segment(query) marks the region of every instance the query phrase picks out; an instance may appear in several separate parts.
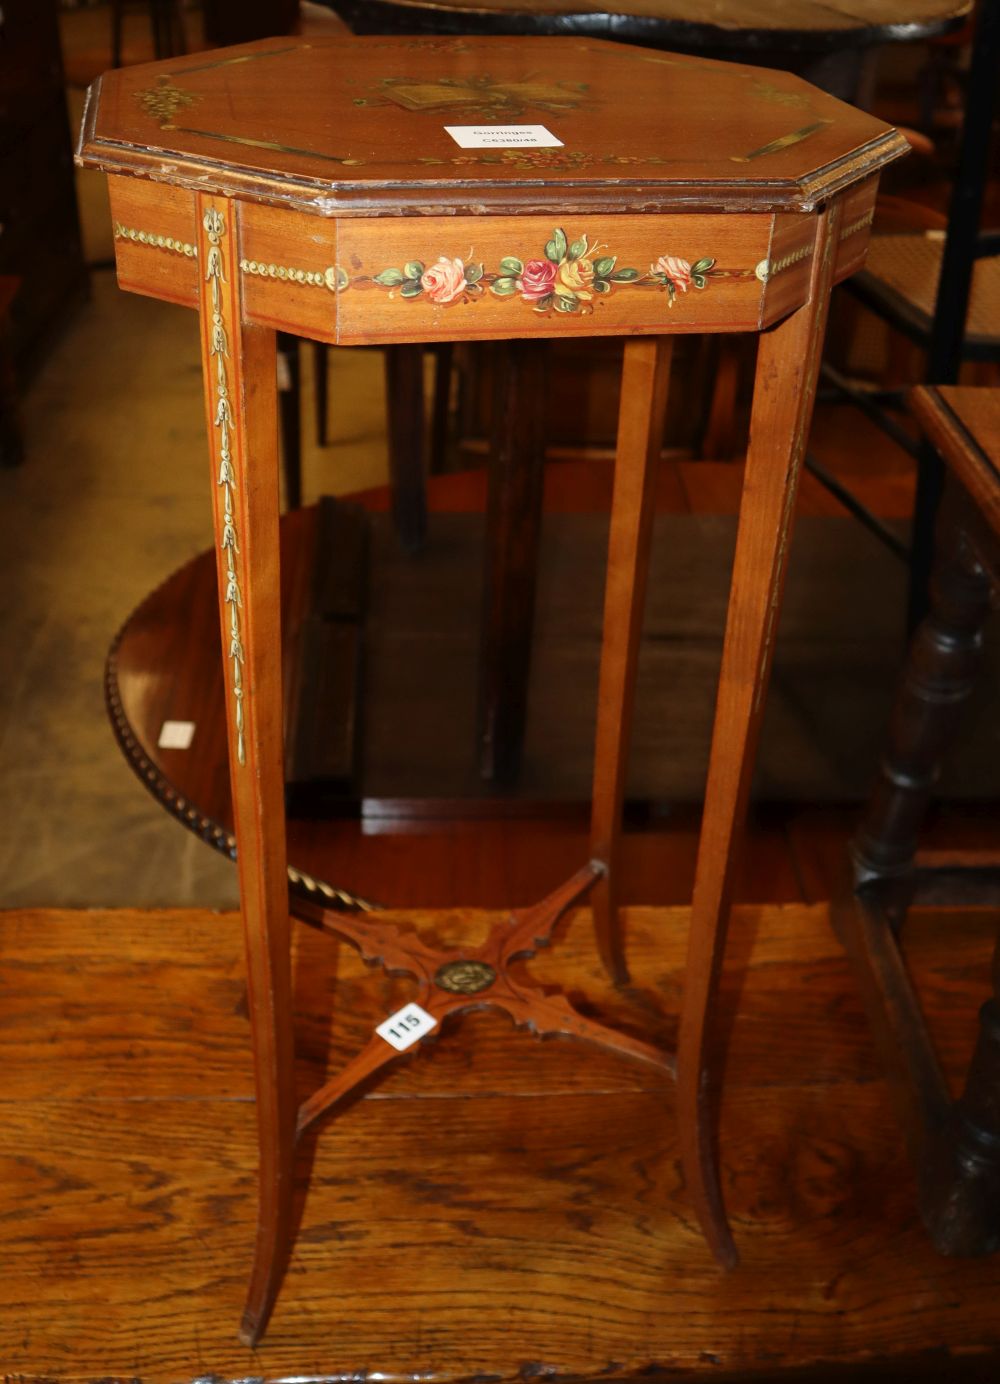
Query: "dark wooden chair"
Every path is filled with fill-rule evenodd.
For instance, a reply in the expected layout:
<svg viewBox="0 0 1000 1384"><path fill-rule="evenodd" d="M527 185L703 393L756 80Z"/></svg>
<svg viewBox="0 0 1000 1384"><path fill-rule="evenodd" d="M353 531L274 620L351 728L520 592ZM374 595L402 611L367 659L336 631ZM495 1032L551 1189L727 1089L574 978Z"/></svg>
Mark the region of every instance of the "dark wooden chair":
<svg viewBox="0 0 1000 1384"><path fill-rule="evenodd" d="M906 967L902 936L908 908L936 882L935 901L940 897L942 868L946 870L949 890L960 884L962 903L977 899L976 885L990 879L994 903L1000 853L956 860L922 859L917 850L918 835L946 748L960 726L978 665L984 621L1000 595L1000 389L921 387L911 394L913 411L945 465L946 485L938 523L929 612L915 633L892 713L884 758L863 822L851 846L851 886L835 906L835 924L858 969L864 999L904 1120L920 1179L921 1213L935 1246L945 1254L985 1254L1000 1247L1000 942L994 954L991 996L982 1007L976 1048L960 1098L951 1098Z"/></svg>
<svg viewBox="0 0 1000 1384"><path fill-rule="evenodd" d="M179 0L149 0L145 7L148 13L155 59L160 60L186 54L186 38ZM112 39L112 66L116 68L122 66L123 30L126 7L126 0L112 0L111 7Z"/></svg>
<svg viewBox="0 0 1000 1384"><path fill-rule="evenodd" d="M850 283L849 292L925 351L924 382L949 386L958 382L960 367L965 360L1000 360L1000 331L996 328L1000 299L1000 232L981 232L980 223L990 165L1000 51L1000 0L980 0L974 25L962 125L945 233L873 236L866 268ZM824 383L857 405L917 460L918 482L910 549L909 627L911 631L926 609L935 520L943 483L943 470L932 448L913 445L893 414L903 399L889 390L879 398L857 389L827 367Z"/></svg>

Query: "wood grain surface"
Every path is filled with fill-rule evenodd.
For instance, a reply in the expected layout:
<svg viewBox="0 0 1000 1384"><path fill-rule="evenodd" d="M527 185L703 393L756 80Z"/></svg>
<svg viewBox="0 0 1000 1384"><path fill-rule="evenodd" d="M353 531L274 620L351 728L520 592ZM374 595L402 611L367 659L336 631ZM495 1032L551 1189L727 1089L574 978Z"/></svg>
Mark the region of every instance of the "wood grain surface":
<svg viewBox="0 0 1000 1384"><path fill-rule="evenodd" d="M815 228L812 218L796 213L626 215L559 210L544 216L422 216L419 220L337 221L249 202L241 206L239 273L246 320L334 344L540 336L561 337L646 333L752 332L775 322L805 302L808 293ZM192 307L198 300L196 197L186 190L114 174L109 179L119 285L124 289ZM545 264L547 247L559 233L579 252L575 262L550 271L561 289L563 273L579 297L573 310L537 309L503 270L504 262ZM841 282L862 264L868 249L878 178L868 177L846 192L833 278ZM443 261L482 276L442 302L403 278L408 266L439 266ZM699 281L666 287L656 268L666 255L689 266L708 265Z"/></svg>
<svg viewBox="0 0 1000 1384"><path fill-rule="evenodd" d="M299 1196L312 1163L296 1252L265 1343L253 1353L234 1338L252 1240L256 1149L240 918L203 912L11 913L0 916L0 1064L4 1073L0 1130L0 1362L20 1384L130 1379L148 1384L257 1378L443 1380L782 1378L806 1367L840 1382L867 1363L873 1378L995 1378L1000 1329L995 1310L1000 1261L944 1261L929 1249L915 1213L915 1191L848 967L820 907L736 909L722 1000L727 1073L722 1128L724 1181L744 1264L730 1276L714 1268L679 1181L671 1083L651 1069L558 1040L540 1044L489 1013L464 1016L460 1042L446 1033L302 1149ZM528 964L539 980L561 978L594 1014L656 1041L670 1041L683 969L688 910L629 909L625 916L632 989L617 996L602 978L586 909L572 914L553 951ZM315 1090L410 990L365 969L351 948L297 927L295 973L300 1095ZM959 1072L972 1047L976 1001L987 992L992 915L915 913L907 951L947 1071ZM412 915L430 934L453 937L455 913Z"/></svg>
<svg viewBox="0 0 1000 1384"><path fill-rule="evenodd" d="M328 217L523 213L811 210L909 149L894 129L789 74L582 38L290 38L275 39L109 72L91 88L77 158L85 166ZM511 141L462 148L446 126L544 125L558 143L537 147Z"/></svg>

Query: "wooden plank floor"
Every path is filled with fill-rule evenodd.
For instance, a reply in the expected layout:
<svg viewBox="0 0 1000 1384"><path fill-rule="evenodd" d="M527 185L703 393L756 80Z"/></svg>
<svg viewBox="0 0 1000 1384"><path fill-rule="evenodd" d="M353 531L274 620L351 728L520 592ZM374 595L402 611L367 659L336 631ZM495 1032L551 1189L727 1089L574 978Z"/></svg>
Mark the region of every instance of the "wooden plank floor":
<svg viewBox="0 0 1000 1384"><path fill-rule="evenodd" d="M342 1380L504 1381L651 1378L995 1378L1000 1364L1000 1261L945 1262L929 1249L914 1211L914 1188L850 974L821 905L743 906L735 917L721 1020L727 1080L721 1131L726 1190L743 1266L727 1277L713 1266L694 1224L678 1171L672 1088L650 1071L580 1045L538 1041L488 1013L472 1015L329 1124L303 1152L301 1175L312 1174L296 1253L268 1335L256 1353L239 1346L235 1335L251 1247L254 1175L254 1112L238 917L200 912L12 912L0 916L0 1366L22 1384L47 1381ZM560 981L592 1010L665 1044L673 1040L688 912L682 908L634 909L627 916L633 987L618 996L599 977L585 910L572 915L556 948L529 964L537 976ZM296 954L301 1088L311 1091L411 989L365 969L349 948L302 929ZM914 917L909 948L948 1071L959 1072L970 1048L977 1005L986 992L993 914ZM453 936L454 916L443 909L420 920L440 937Z"/></svg>

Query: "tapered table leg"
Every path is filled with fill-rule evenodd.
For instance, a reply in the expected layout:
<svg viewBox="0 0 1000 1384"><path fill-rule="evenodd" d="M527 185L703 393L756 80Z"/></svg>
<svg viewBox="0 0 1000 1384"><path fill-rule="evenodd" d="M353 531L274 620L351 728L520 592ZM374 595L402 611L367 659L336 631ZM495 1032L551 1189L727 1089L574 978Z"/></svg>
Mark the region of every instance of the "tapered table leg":
<svg viewBox="0 0 1000 1384"><path fill-rule="evenodd" d="M687 1187L710 1247L722 1265L733 1266L738 1258L726 1219L719 1178L709 1069L709 1022L722 963L733 879L743 828L772 657L798 483L815 394L841 211L837 203L819 215L808 303L760 338L750 437L741 504L693 896L678 1055L678 1117L682 1160Z"/></svg>
<svg viewBox="0 0 1000 1384"><path fill-rule="evenodd" d="M603 963L616 984L626 982L627 972L617 916L622 811L631 735L636 673L644 609L658 461L662 443L669 383L672 337L629 339L625 345L609 540L597 714L591 818L591 856L605 867L591 895L597 942Z"/></svg>
<svg viewBox="0 0 1000 1384"><path fill-rule="evenodd" d="M275 389L275 332L243 325L237 245L237 206L224 198L198 197L199 266L202 350L211 451L213 501L226 688L229 759L246 949L260 1153L258 1224L254 1264L240 1336L252 1344L264 1329L283 1274L290 1245L295 1124L289 918L283 793L281 661L273 652L280 647L277 428Z"/></svg>

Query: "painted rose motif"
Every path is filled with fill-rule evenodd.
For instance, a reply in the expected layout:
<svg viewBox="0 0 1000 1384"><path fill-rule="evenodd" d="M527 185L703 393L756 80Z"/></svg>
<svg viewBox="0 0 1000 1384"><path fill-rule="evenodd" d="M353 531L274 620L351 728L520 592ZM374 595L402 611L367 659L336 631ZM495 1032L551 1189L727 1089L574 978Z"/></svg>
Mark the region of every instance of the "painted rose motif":
<svg viewBox="0 0 1000 1384"><path fill-rule="evenodd" d="M613 283L635 282L640 276L638 270L630 268L617 269L617 256L598 255L601 246L584 235L570 243L563 228L556 228L545 248L545 258L523 262L515 256L504 257L500 263L500 274L490 282L490 290L500 297L518 294L538 312L545 313L553 310L562 313L592 311L591 304L595 294L609 292Z"/></svg>
<svg viewBox="0 0 1000 1384"><path fill-rule="evenodd" d="M521 296L528 301L536 302L552 293L557 271L556 265L546 259L534 259L526 262L521 270L519 284Z"/></svg>
<svg viewBox="0 0 1000 1384"><path fill-rule="evenodd" d="M676 287L686 293L692 279L691 266L689 262L676 256L661 256L651 268L651 272L660 273L671 279Z"/></svg>
<svg viewBox="0 0 1000 1384"><path fill-rule="evenodd" d="M703 289L706 285L709 272L715 264L715 258L700 258L692 264L681 257L669 255L662 255L650 267L650 280L661 285L668 293L668 306L672 308L678 291L686 293L691 285L698 289Z"/></svg>
<svg viewBox="0 0 1000 1384"><path fill-rule="evenodd" d="M561 264L558 271L559 282L567 289L574 293L582 301L591 301L593 294L589 291L594 278L594 270L592 262L584 258L580 258L576 260L568 260Z"/></svg>
<svg viewBox="0 0 1000 1384"><path fill-rule="evenodd" d="M428 269L422 261L409 261L401 268L386 268L373 277L373 282L390 290L390 297L398 290L401 297L412 298L424 295L436 304L445 305L465 300L482 292L480 282L484 273L483 264L442 255Z"/></svg>
<svg viewBox="0 0 1000 1384"><path fill-rule="evenodd" d="M433 302L443 304L452 302L463 293L466 286L465 265L461 258L449 259L442 255L438 261L421 275L420 282L424 291Z"/></svg>

